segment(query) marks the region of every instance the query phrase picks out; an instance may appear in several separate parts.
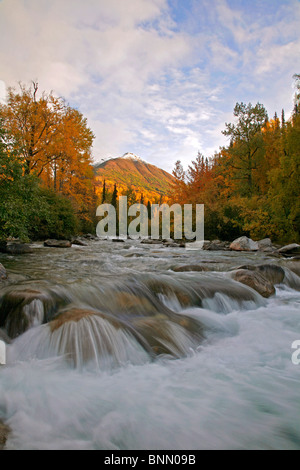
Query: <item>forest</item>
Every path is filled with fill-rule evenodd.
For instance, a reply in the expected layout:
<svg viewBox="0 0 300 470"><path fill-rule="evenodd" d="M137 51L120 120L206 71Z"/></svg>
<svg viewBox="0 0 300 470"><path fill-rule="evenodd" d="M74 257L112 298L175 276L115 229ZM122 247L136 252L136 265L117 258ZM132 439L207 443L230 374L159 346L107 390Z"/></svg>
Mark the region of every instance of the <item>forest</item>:
<svg viewBox="0 0 300 470"><path fill-rule="evenodd" d="M20 83L18 91L12 88L8 89L7 103L0 105L0 238L15 237L25 241L49 238L66 238L76 233L93 230L95 223L96 199L94 192L94 175L92 163L92 147L94 136L81 113L67 104L64 99L55 97L52 93L38 95L38 83L34 82L28 87Z"/></svg>
<svg viewBox="0 0 300 470"><path fill-rule="evenodd" d="M61 239L88 232L95 232L97 205L104 201L116 204L117 197L121 195L115 186L113 194L97 194L92 154L94 135L85 118L78 110L69 106L63 98L57 98L53 93L39 92L38 82L32 82L29 87L21 83L18 89L8 88L6 104L0 104L0 239L17 238L25 241L52 238ZM284 111L270 119L263 104L237 103L233 111L235 119L234 123L225 123L223 133L228 139L228 145L220 149L212 156L206 157L199 153L185 171L180 161L176 162L173 172L174 182L170 187L169 198L172 204L205 204L205 239L231 240L241 235L247 235L254 239L270 238L278 242L300 242L300 201L299 197L300 169L300 75L296 73L294 108L291 117L286 121Z"/></svg>
<svg viewBox="0 0 300 470"><path fill-rule="evenodd" d="M209 239L232 240L243 234L257 240L267 237L279 243L292 242L299 242L300 220L300 75L294 75L296 88L294 109L291 117L286 121L283 109L279 118L276 112L272 119L268 118L267 111L261 103L254 104L237 103L234 109L235 123L226 123L223 133L229 140L228 146L222 148L211 158L206 158L200 153L185 171L180 161L176 162L173 174L175 181L170 196L172 201L182 204L205 204L205 237Z"/></svg>

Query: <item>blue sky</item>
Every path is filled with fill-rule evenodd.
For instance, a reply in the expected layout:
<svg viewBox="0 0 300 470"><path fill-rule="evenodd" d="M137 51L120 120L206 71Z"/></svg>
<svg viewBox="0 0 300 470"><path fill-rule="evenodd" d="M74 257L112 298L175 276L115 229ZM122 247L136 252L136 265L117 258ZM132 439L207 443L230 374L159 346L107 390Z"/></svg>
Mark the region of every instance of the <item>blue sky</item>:
<svg viewBox="0 0 300 470"><path fill-rule="evenodd" d="M262 102L271 117L284 107L287 117L293 108L293 74L300 73L300 0L292 0L53 0L0 0L0 98L4 99L6 86L17 86L18 81L39 80L40 89L65 97L71 106L77 107L86 117L96 137L93 150L94 160L122 155L126 152L133 152L145 160L171 172L175 162L179 158L186 167L196 156L198 151L209 157L227 142L221 132L225 127L225 122L233 121L233 109L236 102Z"/></svg>

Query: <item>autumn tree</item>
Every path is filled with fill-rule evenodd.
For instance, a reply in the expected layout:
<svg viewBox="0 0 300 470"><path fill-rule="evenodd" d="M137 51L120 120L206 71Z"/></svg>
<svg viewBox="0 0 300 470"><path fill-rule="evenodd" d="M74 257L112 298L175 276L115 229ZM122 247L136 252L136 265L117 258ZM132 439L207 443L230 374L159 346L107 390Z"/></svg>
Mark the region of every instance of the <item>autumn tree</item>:
<svg viewBox="0 0 300 470"><path fill-rule="evenodd" d="M38 95L38 82L32 82L28 88L20 82L18 91L13 88L8 89L7 103L0 106L0 113L5 131L13 137L13 146L12 151L17 157L22 166L25 175L33 175L39 177L42 184L49 189L69 198L78 217L85 223L92 223L92 216L95 211L96 199L94 192L94 171L93 173L91 151L94 135L87 125L87 121L79 111L68 106L62 98L57 98L51 93Z"/></svg>
<svg viewBox="0 0 300 470"><path fill-rule="evenodd" d="M14 139L2 128L0 123L0 240L10 237L15 237L25 241L48 237L56 238L70 236L77 228L77 223L73 208L69 200L61 196L56 194L52 191L41 188L40 181L36 175L24 173L24 168L17 155L14 154Z"/></svg>
<svg viewBox="0 0 300 470"><path fill-rule="evenodd" d="M14 136L14 150L18 155L24 166L24 170L26 174L36 173L39 176L47 165L54 161L58 156L53 154L51 149L53 142L61 134L60 123L65 111L65 102L60 98L56 98L52 93L48 94L43 93L38 99L38 83L32 82L31 86L27 87L20 82L18 91L11 87L8 89L7 104L0 105L0 112L5 130Z"/></svg>
<svg viewBox="0 0 300 470"><path fill-rule="evenodd" d="M186 191L187 187L185 179L186 179L185 171L184 170L182 164L180 160L176 161L175 166L172 172L172 174L174 178L174 182L171 183L169 196L173 202L177 202L181 204L185 203L186 197Z"/></svg>

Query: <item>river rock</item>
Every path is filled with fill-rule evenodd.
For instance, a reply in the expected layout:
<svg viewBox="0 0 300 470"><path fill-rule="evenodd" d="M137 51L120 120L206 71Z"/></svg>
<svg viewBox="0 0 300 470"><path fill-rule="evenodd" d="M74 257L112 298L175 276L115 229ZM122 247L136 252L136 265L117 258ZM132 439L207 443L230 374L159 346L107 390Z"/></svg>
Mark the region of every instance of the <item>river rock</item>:
<svg viewBox="0 0 300 470"><path fill-rule="evenodd" d="M4 253L9 254L15 255L32 253L33 251L30 245L24 243L16 242L10 242L2 241L0 244L0 252Z"/></svg>
<svg viewBox="0 0 300 470"><path fill-rule="evenodd" d="M230 250L237 251L256 251L260 248L259 247L258 243L249 238L245 236L242 236L235 240L230 244Z"/></svg>
<svg viewBox="0 0 300 470"><path fill-rule="evenodd" d="M230 243L226 242L227 241L214 240L213 241L204 243L203 249L209 251L225 251L229 249Z"/></svg>
<svg viewBox="0 0 300 470"><path fill-rule="evenodd" d="M253 271L246 269L239 269L233 273L233 279L237 281L250 287L256 291L262 296L266 298L270 297L270 296L275 294L275 287L263 274L258 271Z"/></svg>
<svg viewBox="0 0 300 470"><path fill-rule="evenodd" d="M198 265L185 265L181 266L177 266L171 269L175 272L195 272L204 271L208 271L208 269L206 266Z"/></svg>
<svg viewBox="0 0 300 470"><path fill-rule="evenodd" d="M197 346L202 338L202 329L199 323L189 317L182 315L174 315L171 321L167 316L161 315L149 317L138 317L132 321L134 329L138 334L137 338L145 348L151 352L153 356L168 355L178 358L189 354L189 348L193 349L197 343ZM184 336L184 341L181 340Z"/></svg>
<svg viewBox="0 0 300 470"><path fill-rule="evenodd" d="M79 238L76 238L72 240L72 245L84 246L88 246L88 243L84 241Z"/></svg>
<svg viewBox="0 0 300 470"><path fill-rule="evenodd" d="M5 446L10 430L10 428L0 420L0 450L3 450Z"/></svg>
<svg viewBox="0 0 300 470"><path fill-rule="evenodd" d="M285 273L283 268L279 266L270 264L265 264L261 265L245 265L234 268L235 271L240 270L256 271L263 275L268 281L274 285L279 284L280 284L284 281Z"/></svg>
<svg viewBox="0 0 300 470"><path fill-rule="evenodd" d="M0 262L0 281L3 280L7 279L7 275L6 270L2 264Z"/></svg>
<svg viewBox="0 0 300 470"><path fill-rule="evenodd" d="M280 247L282 248L278 249L278 253L279 253L285 256L291 256L296 255L300 253L300 245L295 243Z"/></svg>
<svg viewBox="0 0 300 470"><path fill-rule="evenodd" d="M271 284L276 285L280 284L284 281L285 273L284 269L282 267L275 265L267 264L263 264L265 265L261 265L257 266L257 270L263 275L263 277L267 279Z"/></svg>
<svg viewBox="0 0 300 470"><path fill-rule="evenodd" d="M266 238L261 240L260 240L256 243L258 243L259 251L267 252L271 252L275 251L275 246L274 248L272 242L270 238Z"/></svg>
<svg viewBox="0 0 300 470"><path fill-rule="evenodd" d="M282 260L281 265L287 268L291 271L296 274L300 277L300 258L298 259L292 258L294 259L288 259Z"/></svg>
<svg viewBox="0 0 300 470"><path fill-rule="evenodd" d="M63 355L67 361L77 368L94 362L99 366L111 363L115 366L126 363L128 360L126 349L126 344L130 344L132 335L132 328L128 322L124 322L112 314L102 312L91 309L73 307L58 314L58 316L48 323L50 338L50 343L54 345L59 355Z"/></svg>
<svg viewBox="0 0 300 470"><path fill-rule="evenodd" d="M88 233L89 234L85 234L84 237L85 238L89 239L90 240L97 240L98 238L96 235Z"/></svg>
<svg viewBox="0 0 300 470"><path fill-rule="evenodd" d="M169 242L163 243L163 246L166 247L180 247L180 244L177 243L173 241Z"/></svg>
<svg viewBox="0 0 300 470"><path fill-rule="evenodd" d="M61 240L49 239L44 242L44 246L46 247L63 248L70 248L72 245L71 241L67 240Z"/></svg>
<svg viewBox="0 0 300 470"><path fill-rule="evenodd" d="M12 287L11 290L6 291L2 298L0 300L0 328L4 328L10 338L15 338L33 326L39 325L52 319L58 308L64 305L69 299L59 297L59 295L53 292L44 291L33 288L18 288Z"/></svg>
<svg viewBox="0 0 300 470"><path fill-rule="evenodd" d="M141 244L161 244L163 243L162 240L156 239L158 240L154 239L142 239L141 242Z"/></svg>

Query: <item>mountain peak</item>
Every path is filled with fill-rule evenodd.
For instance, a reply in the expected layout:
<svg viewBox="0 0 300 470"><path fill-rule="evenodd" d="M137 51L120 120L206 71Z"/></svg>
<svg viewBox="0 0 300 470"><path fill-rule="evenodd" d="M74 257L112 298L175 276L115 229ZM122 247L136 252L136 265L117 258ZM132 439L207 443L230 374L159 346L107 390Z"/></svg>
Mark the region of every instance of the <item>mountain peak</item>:
<svg viewBox="0 0 300 470"><path fill-rule="evenodd" d="M147 163L139 157L132 153L128 152L124 154L121 158L126 159L130 159L138 161L145 163Z"/></svg>
<svg viewBox="0 0 300 470"><path fill-rule="evenodd" d="M130 190L135 196L137 201L141 199L142 194L144 200L159 201L163 198L167 199L171 184L174 179L172 175L154 165L146 162L139 157L132 153L128 152L122 156L109 159L94 166L96 181L98 184L98 195L102 195L103 182L105 179L107 194L112 194L116 183L119 195L125 194Z"/></svg>

